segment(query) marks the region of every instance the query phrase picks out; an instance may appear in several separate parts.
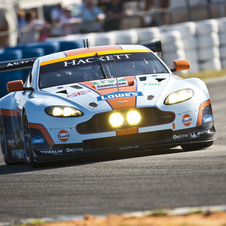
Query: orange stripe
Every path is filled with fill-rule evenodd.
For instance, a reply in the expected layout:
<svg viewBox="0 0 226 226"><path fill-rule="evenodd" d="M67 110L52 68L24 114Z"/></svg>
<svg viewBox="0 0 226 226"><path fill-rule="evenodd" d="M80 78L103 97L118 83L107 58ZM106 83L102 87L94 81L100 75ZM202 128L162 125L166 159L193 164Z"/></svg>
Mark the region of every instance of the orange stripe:
<svg viewBox="0 0 226 226"><path fill-rule="evenodd" d="M99 46L87 48L83 48L72 50L70 50L63 52L67 55L65 56L70 56L84 54L96 52L106 51L121 50L121 48L119 46L115 45L111 46L103 46L97 47Z"/></svg>
<svg viewBox="0 0 226 226"><path fill-rule="evenodd" d="M110 99L106 101L111 105L114 110L124 109L127 108L134 108L135 106L136 101L136 97L122 97L124 98L120 98ZM119 91L123 92L127 92L136 91L136 80L134 76L128 76L123 78L126 79L129 85L130 86L127 86L119 87ZM87 86L92 89L96 92L101 95L104 95L116 92L118 91L118 88L109 88L98 90L95 89L95 87L92 82L88 81L90 82L81 82L80 84ZM122 102L124 103L118 103L118 101ZM123 102L124 101L126 102Z"/></svg>
<svg viewBox="0 0 226 226"><path fill-rule="evenodd" d="M11 110L1 109L1 111L2 115L7 116L14 117L18 117L19 119L20 111L22 111L18 108L19 109Z"/></svg>
<svg viewBox="0 0 226 226"><path fill-rule="evenodd" d="M212 101L208 100L204 102L200 105L199 111L197 123L197 126L201 126L202 124L203 110L205 107L211 104L211 102Z"/></svg>
<svg viewBox="0 0 226 226"><path fill-rule="evenodd" d="M35 129L39 129L43 134L49 145L53 145L55 144L48 132L44 126L40 124L30 123L29 122L29 127Z"/></svg>
<svg viewBox="0 0 226 226"><path fill-rule="evenodd" d="M137 128L129 128L125 129L117 129L117 135L119 136L123 135L136 134L137 132Z"/></svg>
<svg viewBox="0 0 226 226"><path fill-rule="evenodd" d="M99 55L115 54L122 53L126 53L143 52L150 52L150 50L143 49L127 50L122 50L121 48L114 50L115 49L111 50L109 49L108 51L95 51L94 47L89 49L87 50L89 51L85 51L88 49L81 49L73 50L69 50L69 52L71 51L74 53L68 53L70 54L65 57L59 58L47 61L41 62L40 66L42 66L50 64L64 61L69 60L81 58L93 56L97 55L96 54L96 52L98 52ZM82 51L81 50L85 52L80 53L76 51ZM91 50L92 48L92 52Z"/></svg>

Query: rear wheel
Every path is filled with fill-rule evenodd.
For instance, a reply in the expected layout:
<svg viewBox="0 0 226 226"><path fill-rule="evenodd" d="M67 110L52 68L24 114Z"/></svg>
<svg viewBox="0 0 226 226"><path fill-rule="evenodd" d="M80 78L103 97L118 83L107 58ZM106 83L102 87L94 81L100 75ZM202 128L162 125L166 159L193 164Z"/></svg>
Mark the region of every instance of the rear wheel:
<svg viewBox="0 0 226 226"><path fill-rule="evenodd" d="M3 121L2 115L0 113L0 134L1 144L1 148L3 159L6 164L10 164L9 163L7 148L7 143L5 133Z"/></svg>
<svg viewBox="0 0 226 226"><path fill-rule="evenodd" d="M209 142L198 143L192 144L187 144L181 145L182 149L186 151L200 150L201 149L206 148L212 145L213 143L213 141L209 141Z"/></svg>
<svg viewBox="0 0 226 226"><path fill-rule="evenodd" d="M33 156L33 148L31 140L30 130L27 116L26 111L24 111L23 118L23 127L24 143L25 155L25 159L29 164L32 167L36 167L39 165L34 161Z"/></svg>

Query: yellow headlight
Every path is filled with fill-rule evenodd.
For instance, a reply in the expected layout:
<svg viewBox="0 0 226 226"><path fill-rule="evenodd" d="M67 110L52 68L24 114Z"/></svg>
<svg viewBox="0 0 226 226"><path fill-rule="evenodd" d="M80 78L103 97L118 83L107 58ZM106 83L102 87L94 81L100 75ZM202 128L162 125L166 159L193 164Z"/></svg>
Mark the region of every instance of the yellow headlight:
<svg viewBox="0 0 226 226"><path fill-rule="evenodd" d="M45 111L48 115L56 117L78 117L83 115L83 111L82 113L81 111L77 109L72 107L60 106L50 106L45 109Z"/></svg>
<svg viewBox="0 0 226 226"><path fill-rule="evenodd" d="M75 109L68 107L66 107L65 109L64 107L63 114L65 117L68 116L74 115L76 111Z"/></svg>
<svg viewBox="0 0 226 226"><path fill-rule="evenodd" d="M133 110L133 111L128 112L127 117L127 121L128 121L130 125L135 125L139 123L141 119L141 115L137 111Z"/></svg>
<svg viewBox="0 0 226 226"><path fill-rule="evenodd" d="M61 116L63 114L63 110L61 108L57 107L55 108L54 108L52 113L54 117L55 116Z"/></svg>
<svg viewBox="0 0 226 226"><path fill-rule="evenodd" d="M182 89L184 90L179 90L175 92L170 94L171 95L168 95L164 102L166 105L170 105L180 103L188 100L192 98L194 94L193 90L189 89Z"/></svg>
<svg viewBox="0 0 226 226"><path fill-rule="evenodd" d="M124 121L124 120L123 116L119 113L113 113L110 117L109 122L110 120L110 124L114 127L118 127L122 125Z"/></svg>

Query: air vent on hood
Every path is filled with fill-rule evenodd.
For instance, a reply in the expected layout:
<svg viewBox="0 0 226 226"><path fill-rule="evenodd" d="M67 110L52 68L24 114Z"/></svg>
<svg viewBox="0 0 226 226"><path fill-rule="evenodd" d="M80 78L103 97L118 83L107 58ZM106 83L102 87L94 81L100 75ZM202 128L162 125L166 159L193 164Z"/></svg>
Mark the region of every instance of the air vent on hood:
<svg viewBox="0 0 226 226"><path fill-rule="evenodd" d="M76 89L80 89L84 88L77 85L71 86L71 87Z"/></svg>
<svg viewBox="0 0 226 226"><path fill-rule="evenodd" d="M68 94L67 90L63 90L56 93Z"/></svg>
<svg viewBox="0 0 226 226"><path fill-rule="evenodd" d="M91 102L90 104L89 102L89 106L93 107L97 107L98 106L95 102Z"/></svg>
<svg viewBox="0 0 226 226"><path fill-rule="evenodd" d="M156 78L157 81L160 82L166 79L164 78Z"/></svg>
<svg viewBox="0 0 226 226"><path fill-rule="evenodd" d="M139 78L141 82L142 81L146 81L147 77L145 76L146 77L141 77Z"/></svg>
<svg viewBox="0 0 226 226"><path fill-rule="evenodd" d="M151 100L155 97L152 95L148 95L147 98L149 100Z"/></svg>

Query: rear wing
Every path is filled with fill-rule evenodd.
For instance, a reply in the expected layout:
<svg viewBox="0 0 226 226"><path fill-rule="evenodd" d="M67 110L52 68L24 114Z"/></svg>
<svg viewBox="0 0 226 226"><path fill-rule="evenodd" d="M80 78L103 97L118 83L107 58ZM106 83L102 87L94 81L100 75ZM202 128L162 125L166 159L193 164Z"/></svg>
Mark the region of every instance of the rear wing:
<svg viewBox="0 0 226 226"><path fill-rule="evenodd" d="M154 52L161 53L161 55L163 55L162 52L162 47L160 39L159 41L152 42L144 44L142 44Z"/></svg>
<svg viewBox="0 0 226 226"><path fill-rule="evenodd" d="M0 62L0 72L4 72L9 71L22 69L31 68L34 62L37 58L29 58L25 59L15 60Z"/></svg>

